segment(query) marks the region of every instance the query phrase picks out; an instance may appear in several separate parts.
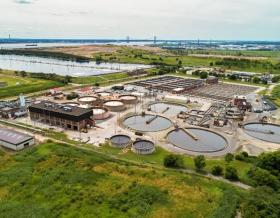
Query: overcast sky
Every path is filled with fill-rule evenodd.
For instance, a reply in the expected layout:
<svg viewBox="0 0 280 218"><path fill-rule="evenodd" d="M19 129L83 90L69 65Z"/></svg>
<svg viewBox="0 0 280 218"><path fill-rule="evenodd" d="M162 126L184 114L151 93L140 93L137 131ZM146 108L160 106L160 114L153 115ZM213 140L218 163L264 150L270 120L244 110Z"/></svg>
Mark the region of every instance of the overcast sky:
<svg viewBox="0 0 280 218"><path fill-rule="evenodd" d="M155 35L160 39L209 39L232 39L265 40L280 40L280 0L0 0L0 37L8 37L9 33L12 37L31 38L124 38L128 35L132 38L151 38Z"/></svg>

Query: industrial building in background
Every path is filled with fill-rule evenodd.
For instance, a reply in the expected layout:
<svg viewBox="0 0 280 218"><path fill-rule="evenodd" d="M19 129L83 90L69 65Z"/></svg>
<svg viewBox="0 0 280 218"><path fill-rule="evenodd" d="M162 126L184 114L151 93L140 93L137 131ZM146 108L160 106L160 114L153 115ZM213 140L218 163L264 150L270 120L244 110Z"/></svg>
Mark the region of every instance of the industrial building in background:
<svg viewBox="0 0 280 218"><path fill-rule="evenodd" d="M31 120L39 122L49 124L47 125L58 126L67 129L80 131L89 127L87 126L94 126L93 113L92 109L82 108L74 106L59 104L47 101L43 101L39 103L34 104L29 107L29 111Z"/></svg>

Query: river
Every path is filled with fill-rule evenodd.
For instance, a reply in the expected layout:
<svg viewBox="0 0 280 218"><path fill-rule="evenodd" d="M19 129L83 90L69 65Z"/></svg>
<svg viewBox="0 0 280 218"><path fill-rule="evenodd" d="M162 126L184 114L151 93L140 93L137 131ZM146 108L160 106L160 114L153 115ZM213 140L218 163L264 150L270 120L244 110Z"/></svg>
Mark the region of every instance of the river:
<svg viewBox="0 0 280 218"><path fill-rule="evenodd" d="M148 65L134 64L105 63L98 64L94 61L86 62L83 63L70 61L60 60L52 58L47 58L27 56L17 55L0 55L0 68L3 69L18 71L23 71L35 73L53 73L64 76L69 75L75 77L82 76L86 76L99 75L113 73L117 72L130 71L138 69L146 69L152 67Z"/></svg>

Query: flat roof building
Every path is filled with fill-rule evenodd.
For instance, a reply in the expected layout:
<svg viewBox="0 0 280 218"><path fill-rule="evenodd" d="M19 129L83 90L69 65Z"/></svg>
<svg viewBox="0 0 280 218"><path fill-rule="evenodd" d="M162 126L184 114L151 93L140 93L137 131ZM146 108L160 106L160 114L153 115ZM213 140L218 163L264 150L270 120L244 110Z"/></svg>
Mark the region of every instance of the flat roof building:
<svg viewBox="0 0 280 218"><path fill-rule="evenodd" d="M93 111L90 109L67 105L59 104L53 102L47 101L43 101L33 105L29 107L30 116L31 120L40 122L55 126L59 126L66 129L78 130L79 131L84 128L87 128L87 125L93 126L94 122L92 119L93 115Z"/></svg>
<svg viewBox="0 0 280 218"><path fill-rule="evenodd" d="M16 151L24 149L26 147L33 145L35 142L34 137L31 136L23 133L8 129L2 128L0 128L0 145L6 148L8 148Z"/></svg>

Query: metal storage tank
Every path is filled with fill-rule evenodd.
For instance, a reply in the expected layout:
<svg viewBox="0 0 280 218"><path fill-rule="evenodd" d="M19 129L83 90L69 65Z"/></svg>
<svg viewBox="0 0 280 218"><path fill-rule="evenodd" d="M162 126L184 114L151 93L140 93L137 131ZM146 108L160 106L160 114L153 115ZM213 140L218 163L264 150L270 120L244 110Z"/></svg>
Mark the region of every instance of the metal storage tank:
<svg viewBox="0 0 280 218"><path fill-rule="evenodd" d="M115 135L110 138L111 146L117 148L123 148L128 147L131 143L131 139L130 137L126 135L121 135L122 134L118 135Z"/></svg>
<svg viewBox="0 0 280 218"><path fill-rule="evenodd" d="M104 120L110 117L110 114L107 108L101 107L94 107L93 110L93 119L96 120Z"/></svg>
<svg viewBox="0 0 280 218"><path fill-rule="evenodd" d="M138 100L138 97L134 95L122 95L118 98L125 104L129 104L127 105L132 104L136 104Z"/></svg>
<svg viewBox="0 0 280 218"><path fill-rule="evenodd" d="M141 154L152 154L155 150L155 145L152 141L146 140L141 140L143 139L139 140L138 140L134 142L132 146L132 150L134 153Z"/></svg>
<svg viewBox="0 0 280 218"><path fill-rule="evenodd" d="M117 112L124 111L126 109L125 105L122 101L116 100L109 100L111 101L106 101L104 104L105 107L109 109L109 110L113 112Z"/></svg>

